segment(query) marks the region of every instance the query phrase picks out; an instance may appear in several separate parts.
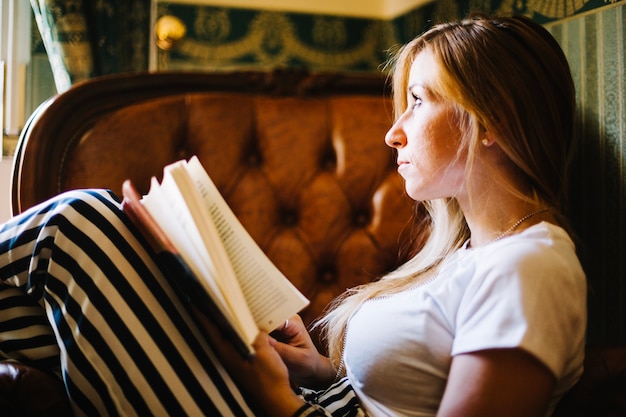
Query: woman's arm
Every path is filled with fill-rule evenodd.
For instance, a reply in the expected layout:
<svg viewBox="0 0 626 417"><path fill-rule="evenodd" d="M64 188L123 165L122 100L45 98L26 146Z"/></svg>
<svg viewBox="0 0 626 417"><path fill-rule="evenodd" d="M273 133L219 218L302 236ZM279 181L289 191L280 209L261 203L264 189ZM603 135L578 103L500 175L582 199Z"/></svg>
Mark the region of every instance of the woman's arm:
<svg viewBox="0 0 626 417"><path fill-rule="evenodd" d="M501 416L514 417L539 417L544 416L556 379L549 369L534 357L521 349L492 349L459 355L453 358L447 385L437 417L446 417L460 416L469 417L497 417Z"/></svg>

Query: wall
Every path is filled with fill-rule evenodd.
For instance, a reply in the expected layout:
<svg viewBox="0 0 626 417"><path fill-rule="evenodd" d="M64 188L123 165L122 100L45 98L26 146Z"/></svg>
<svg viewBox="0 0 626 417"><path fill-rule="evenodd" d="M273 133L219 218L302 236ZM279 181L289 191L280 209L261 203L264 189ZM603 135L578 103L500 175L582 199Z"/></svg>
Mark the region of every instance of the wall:
<svg viewBox="0 0 626 417"><path fill-rule="evenodd" d="M573 194L572 209L576 226L582 242L583 261L587 270L590 288L589 319L589 342L626 344L626 78L625 36L626 32L626 6L618 5L556 24L548 26L566 52L576 84L580 115L580 124L578 146L578 157L573 167Z"/></svg>
<svg viewBox="0 0 626 417"><path fill-rule="evenodd" d="M334 0L265 0L261 3L257 0L170 0L169 3L195 4L233 8L258 9L314 14L321 14L357 17L382 18L392 18L434 0L344 0L340 1Z"/></svg>
<svg viewBox="0 0 626 417"><path fill-rule="evenodd" d="M223 1L178 0L174 1L157 1L156 19L166 16L175 16L185 28L185 35L166 49L156 49L156 70L225 70L244 67L258 69L266 69L280 67L302 67L315 71L354 71L381 72L381 66L388 58L389 49L406 41L424 30L432 22L455 18L464 8L454 0L439 0L435 1L407 0L394 2L393 12L340 14L296 11L291 8L280 10L265 8L227 7ZM234 0L230 3L249 4L242 0Z"/></svg>
<svg viewBox="0 0 626 417"><path fill-rule="evenodd" d="M213 6L164 2L158 4L157 16L176 16L186 28L186 35L169 49L157 49L156 69L161 70L227 70L234 68L270 69L280 67L297 67L323 71L378 71L381 63L386 59L384 50L398 41L385 20L361 17L339 16L253 9L231 8Z"/></svg>
<svg viewBox="0 0 626 417"><path fill-rule="evenodd" d="M388 50L411 39L434 23L461 17L469 10L497 14L524 14L543 24L557 21L596 10L616 0L556 0L552 1L468 0L442 0L430 1L412 0L366 1L358 14L353 10L355 2L333 2L337 5L324 12L320 8L305 7L299 2L295 2L293 7L279 8L275 3L285 3L278 0L271 2L275 7L266 6L254 8L249 0L187 0L165 1L157 0L157 18L167 15L179 18L186 29L184 37L165 50L157 49L155 68L159 70L225 70L244 67L259 69L282 67L304 67L311 70L330 71L358 71L381 72L381 65L388 59ZM394 6L392 11L374 12L377 4Z"/></svg>

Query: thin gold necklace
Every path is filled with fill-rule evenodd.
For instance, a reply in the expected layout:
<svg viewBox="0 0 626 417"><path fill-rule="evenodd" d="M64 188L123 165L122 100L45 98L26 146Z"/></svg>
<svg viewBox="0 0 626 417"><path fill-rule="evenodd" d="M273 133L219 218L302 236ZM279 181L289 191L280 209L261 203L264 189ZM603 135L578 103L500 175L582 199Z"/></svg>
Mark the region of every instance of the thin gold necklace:
<svg viewBox="0 0 626 417"><path fill-rule="evenodd" d="M544 208L527 214L521 218L516 222L509 228L503 232L489 243L492 243L497 241L503 238L511 233L524 222L534 216L541 213L545 212L549 210L548 208Z"/></svg>

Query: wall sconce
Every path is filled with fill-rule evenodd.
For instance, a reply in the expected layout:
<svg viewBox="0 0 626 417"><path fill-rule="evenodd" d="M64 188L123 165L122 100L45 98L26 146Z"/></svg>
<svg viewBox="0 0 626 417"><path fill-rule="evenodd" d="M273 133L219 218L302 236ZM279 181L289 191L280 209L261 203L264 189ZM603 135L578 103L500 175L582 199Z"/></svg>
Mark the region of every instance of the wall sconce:
<svg viewBox="0 0 626 417"><path fill-rule="evenodd" d="M164 15L157 20L155 28L156 40L156 46L165 51L172 49L177 42L184 38L186 31L186 27L182 20L177 17L170 15Z"/></svg>

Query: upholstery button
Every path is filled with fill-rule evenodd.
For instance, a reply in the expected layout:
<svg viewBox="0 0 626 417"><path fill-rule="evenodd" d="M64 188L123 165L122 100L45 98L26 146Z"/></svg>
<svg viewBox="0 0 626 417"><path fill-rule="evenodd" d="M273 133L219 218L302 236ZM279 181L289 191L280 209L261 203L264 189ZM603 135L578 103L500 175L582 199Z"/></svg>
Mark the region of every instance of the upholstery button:
<svg viewBox="0 0 626 417"><path fill-rule="evenodd" d="M320 168L327 172L335 172L337 165L337 156L331 142L329 140L329 145L322 156L320 163Z"/></svg>
<svg viewBox="0 0 626 417"><path fill-rule="evenodd" d="M322 164L322 169L328 172L332 172L336 170L336 165L337 167L336 161L333 159L326 159Z"/></svg>
<svg viewBox="0 0 626 417"><path fill-rule="evenodd" d="M262 162L262 160L261 155L255 152L248 154L247 161L249 166L253 167L257 167L261 166Z"/></svg>
<svg viewBox="0 0 626 417"><path fill-rule="evenodd" d="M337 278L337 274L336 269L330 266L326 266L319 269L318 274L319 280L320 282L329 283L335 282Z"/></svg>
<svg viewBox="0 0 626 417"><path fill-rule="evenodd" d="M355 213L353 218L354 220L354 224L358 227L363 227L367 225L369 223L370 219L370 215L369 213L364 211L360 211Z"/></svg>
<svg viewBox="0 0 626 417"><path fill-rule="evenodd" d="M285 226L289 227L293 227L297 225L299 217L296 211L288 209L284 209L286 210L282 210L281 216L282 222Z"/></svg>
<svg viewBox="0 0 626 417"><path fill-rule="evenodd" d="M189 150L185 147L182 147L176 151L176 158L179 159L189 159L191 155L190 154Z"/></svg>

